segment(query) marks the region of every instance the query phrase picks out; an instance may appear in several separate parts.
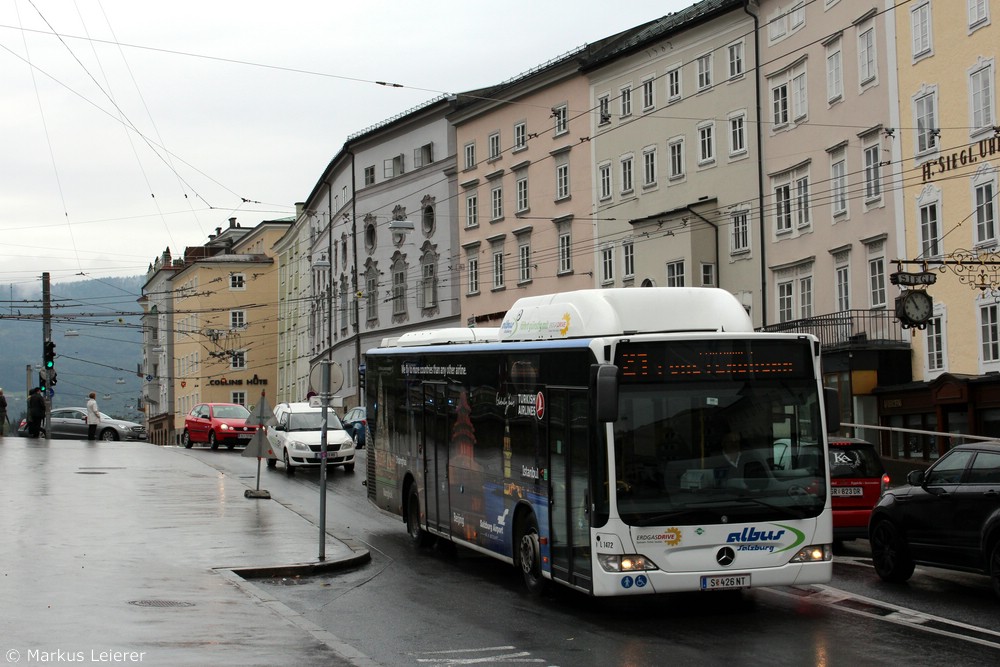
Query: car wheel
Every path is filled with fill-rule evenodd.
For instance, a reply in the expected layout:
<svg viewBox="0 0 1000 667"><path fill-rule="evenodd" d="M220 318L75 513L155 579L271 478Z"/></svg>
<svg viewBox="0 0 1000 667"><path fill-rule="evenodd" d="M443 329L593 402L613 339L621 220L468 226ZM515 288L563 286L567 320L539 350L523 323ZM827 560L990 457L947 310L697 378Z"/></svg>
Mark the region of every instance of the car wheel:
<svg viewBox="0 0 1000 667"><path fill-rule="evenodd" d="M915 564L910 556L905 541L896 526L885 519L880 521L872 528L870 542L874 567L877 573L883 580L895 583L903 582L909 579L914 570Z"/></svg>
<svg viewBox="0 0 1000 667"><path fill-rule="evenodd" d="M182 442L185 448L192 448L193 444L188 430L184 430L182 437Z"/></svg>
<svg viewBox="0 0 1000 667"><path fill-rule="evenodd" d="M115 441L119 440L118 434L114 429L110 428L106 428L101 431L99 435L100 440L105 441Z"/></svg>
<svg viewBox="0 0 1000 667"><path fill-rule="evenodd" d="M290 476L295 475L295 467L291 465L290 460L287 449L283 453L283 460L286 474Z"/></svg>
<svg viewBox="0 0 1000 667"><path fill-rule="evenodd" d="M353 462L349 463L345 463L343 466L345 472L349 473L353 473L355 469L355 464L356 463Z"/></svg>
<svg viewBox="0 0 1000 667"><path fill-rule="evenodd" d="M518 561L526 587L532 594L539 594L545 589L547 582L542 574L541 567L540 546L537 521L533 513L525 519L519 532L517 547Z"/></svg>
<svg viewBox="0 0 1000 667"><path fill-rule="evenodd" d="M214 450L218 448L218 443L214 432L210 430L208 438L208 442L211 449Z"/></svg>
<svg viewBox="0 0 1000 667"><path fill-rule="evenodd" d="M411 543L415 548L424 548L429 546L432 540L432 536L423 529L420 524L420 508L418 495L416 489L411 487L407 508L406 523Z"/></svg>
<svg viewBox="0 0 1000 667"><path fill-rule="evenodd" d="M994 592L997 596L1000 596L1000 539L996 539L990 552L989 567L989 571Z"/></svg>
<svg viewBox="0 0 1000 667"><path fill-rule="evenodd" d="M356 450L357 449L359 448L363 445L359 444L359 439L357 431L356 430L352 432L352 438L353 444Z"/></svg>

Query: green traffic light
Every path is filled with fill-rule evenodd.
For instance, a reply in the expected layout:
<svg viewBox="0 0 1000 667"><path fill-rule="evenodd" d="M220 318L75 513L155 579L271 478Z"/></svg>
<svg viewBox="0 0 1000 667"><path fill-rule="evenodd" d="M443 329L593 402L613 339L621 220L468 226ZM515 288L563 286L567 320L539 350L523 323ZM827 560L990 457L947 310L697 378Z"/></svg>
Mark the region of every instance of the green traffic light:
<svg viewBox="0 0 1000 667"><path fill-rule="evenodd" d="M46 364L46 368L51 368L54 366L54 362L52 361L47 361Z"/></svg>

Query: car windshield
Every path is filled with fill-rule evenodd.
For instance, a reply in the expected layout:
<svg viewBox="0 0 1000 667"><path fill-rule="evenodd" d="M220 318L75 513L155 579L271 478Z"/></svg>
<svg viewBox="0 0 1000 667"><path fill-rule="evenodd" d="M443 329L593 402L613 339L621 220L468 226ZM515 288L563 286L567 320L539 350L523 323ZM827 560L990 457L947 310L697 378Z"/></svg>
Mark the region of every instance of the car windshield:
<svg viewBox="0 0 1000 667"><path fill-rule="evenodd" d="M213 411L215 418L232 419L244 419L248 417L250 413L245 407L238 405L234 405L230 406L215 406Z"/></svg>
<svg viewBox="0 0 1000 667"><path fill-rule="evenodd" d="M312 412L290 413L288 417L288 431L311 431L320 430L323 424L322 411ZM331 409L327 416L327 429L343 429L342 425L335 413Z"/></svg>
<svg viewBox="0 0 1000 667"><path fill-rule="evenodd" d="M831 478L835 479L842 478L879 478L885 473L881 460L871 444L859 443L845 446L831 445L829 453Z"/></svg>

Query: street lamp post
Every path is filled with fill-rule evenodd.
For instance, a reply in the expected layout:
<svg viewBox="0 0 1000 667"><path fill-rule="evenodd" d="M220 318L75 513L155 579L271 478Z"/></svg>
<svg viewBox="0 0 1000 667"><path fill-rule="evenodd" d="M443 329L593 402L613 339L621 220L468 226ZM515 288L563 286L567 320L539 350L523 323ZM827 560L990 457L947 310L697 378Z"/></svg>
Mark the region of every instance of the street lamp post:
<svg viewBox="0 0 1000 667"><path fill-rule="evenodd" d="M318 561L325 561L327 481L328 429L327 423L331 395L330 370L331 358L321 360L322 370L321 392L320 396L322 407L320 486L319 530L319 546ZM328 336L332 331L332 277L328 273L325 317ZM313 268L321 277L323 270L329 271L332 267L331 259L332 253L314 262ZM332 229L328 230L330 242L330 251L332 251Z"/></svg>

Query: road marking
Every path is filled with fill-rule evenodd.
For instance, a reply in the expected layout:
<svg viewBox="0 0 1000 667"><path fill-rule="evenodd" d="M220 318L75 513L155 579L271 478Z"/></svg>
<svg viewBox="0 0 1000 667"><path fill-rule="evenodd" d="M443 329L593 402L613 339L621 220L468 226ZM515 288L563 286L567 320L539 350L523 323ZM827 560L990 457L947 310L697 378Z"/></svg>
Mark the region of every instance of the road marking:
<svg viewBox="0 0 1000 667"><path fill-rule="evenodd" d="M1000 632L933 615L855 594L828 586L817 584L808 586L793 586L791 591L774 588L761 589L783 596L800 600L805 599L820 605L857 615L887 622L990 647L1000 649Z"/></svg>
<svg viewBox="0 0 1000 667"><path fill-rule="evenodd" d="M496 646L479 648L457 649L413 653L409 655L417 656L417 663L431 665L463 665L486 664L543 663L548 662L540 658L533 658L528 651L517 651L515 646ZM481 655L488 652L492 655ZM420 656L433 656L431 657L418 657Z"/></svg>

